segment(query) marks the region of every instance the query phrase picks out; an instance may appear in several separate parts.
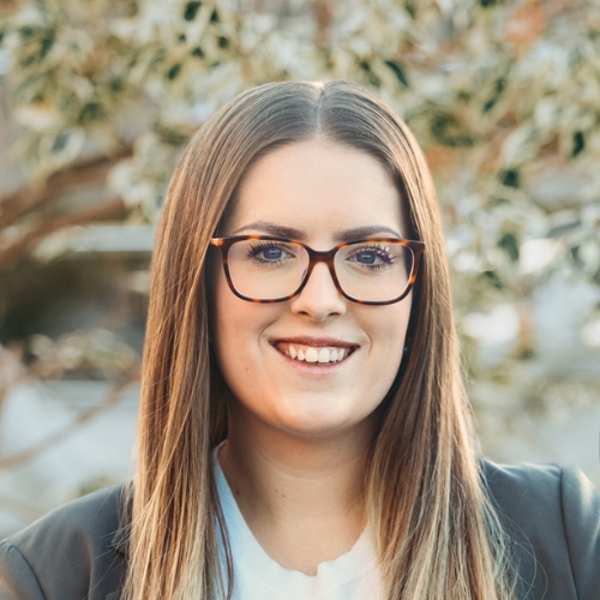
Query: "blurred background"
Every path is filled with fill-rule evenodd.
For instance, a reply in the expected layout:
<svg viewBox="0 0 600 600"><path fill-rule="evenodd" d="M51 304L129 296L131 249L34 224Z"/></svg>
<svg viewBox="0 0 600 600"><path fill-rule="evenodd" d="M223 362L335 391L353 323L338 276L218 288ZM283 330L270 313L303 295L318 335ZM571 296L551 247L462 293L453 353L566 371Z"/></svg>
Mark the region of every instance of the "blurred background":
<svg viewBox="0 0 600 600"><path fill-rule="evenodd" d="M440 196L453 275L456 318L461 335L466 378L484 454L498 461L535 460L577 464L599 485L600 385L600 4L595 0L46 0L3 0L0 4L0 537L26 524L56 505L131 474L144 326L154 228L173 167L190 135L225 101L250 86L273 80L348 78L370 87L405 119L424 148Z"/></svg>

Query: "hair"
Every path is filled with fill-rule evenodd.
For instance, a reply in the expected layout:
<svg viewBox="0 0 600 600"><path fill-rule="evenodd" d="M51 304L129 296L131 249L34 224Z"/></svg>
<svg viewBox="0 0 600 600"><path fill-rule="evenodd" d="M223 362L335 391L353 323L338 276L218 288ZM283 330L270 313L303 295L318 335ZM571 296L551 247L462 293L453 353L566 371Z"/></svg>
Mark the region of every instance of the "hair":
<svg viewBox="0 0 600 600"><path fill-rule="evenodd" d="M426 242L426 250L414 293L408 336L411 346L383 403L366 475L366 503L375 536L388 599L507 600L513 597L510 555L503 528L485 492L471 430L471 418L461 380L443 231L433 182L419 146L403 121L382 101L359 85L338 80L321 83L288 82L267 84L242 93L216 112L193 136L173 176L158 227L143 365L137 473L134 480L125 599L130 600L211 600L231 594L233 574L225 529L212 470L211 450L228 435L223 382L210 347L210 292L207 288L207 256L210 239L222 225L244 175L257 159L281 146L312 139L355 148L374 156L385 166L400 190L412 237ZM220 535L227 567L223 574L219 551Z"/></svg>

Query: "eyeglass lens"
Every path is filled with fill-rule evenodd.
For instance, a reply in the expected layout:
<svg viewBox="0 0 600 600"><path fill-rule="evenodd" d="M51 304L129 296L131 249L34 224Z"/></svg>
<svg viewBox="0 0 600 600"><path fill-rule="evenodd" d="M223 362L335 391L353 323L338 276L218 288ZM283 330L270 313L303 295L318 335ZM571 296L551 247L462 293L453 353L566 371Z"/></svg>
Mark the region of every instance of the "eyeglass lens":
<svg viewBox="0 0 600 600"><path fill-rule="evenodd" d="M309 266L310 256L303 246L290 242L254 239L237 241L231 245L228 255L228 267L232 284L241 295L258 300L269 300L281 298L294 294L302 283ZM371 241L348 244L338 250L334 259L334 268L340 286L346 295L360 301L383 302L395 299L402 295L408 286L414 260L413 251L408 247L388 241L379 243Z"/></svg>

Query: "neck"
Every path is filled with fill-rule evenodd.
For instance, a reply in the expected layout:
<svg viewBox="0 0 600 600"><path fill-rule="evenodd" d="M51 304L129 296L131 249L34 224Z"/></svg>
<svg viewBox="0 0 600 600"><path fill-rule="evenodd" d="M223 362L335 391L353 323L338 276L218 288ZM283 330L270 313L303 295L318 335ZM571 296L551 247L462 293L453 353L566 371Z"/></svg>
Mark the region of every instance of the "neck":
<svg viewBox="0 0 600 600"><path fill-rule="evenodd" d="M236 435L235 428L230 428L229 437L220 454L220 461L227 478L235 491L238 502L251 497L253 504L276 519L281 511L286 511L293 503L296 514L323 515L329 512L334 513L356 506L362 499L363 482L366 464L367 443L357 444L348 439L324 440L309 440L274 434L268 437L249 439L247 435Z"/></svg>
<svg viewBox="0 0 600 600"><path fill-rule="evenodd" d="M371 433L364 428L333 437L315 438L290 435L247 419L238 419L231 414L228 440L220 451L219 460L240 509L248 525L257 539L269 554L282 565L309 573L316 572L317 565L324 560L331 560L350 549L364 528L366 522L364 500L364 479Z"/></svg>

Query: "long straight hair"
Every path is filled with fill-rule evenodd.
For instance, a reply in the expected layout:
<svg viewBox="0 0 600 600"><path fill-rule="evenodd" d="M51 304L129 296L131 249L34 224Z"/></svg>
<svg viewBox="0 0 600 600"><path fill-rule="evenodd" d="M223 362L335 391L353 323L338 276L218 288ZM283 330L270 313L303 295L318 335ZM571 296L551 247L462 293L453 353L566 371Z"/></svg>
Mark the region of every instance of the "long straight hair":
<svg viewBox="0 0 600 600"><path fill-rule="evenodd" d="M357 148L380 160L398 186L413 238L426 242L426 251L413 300L408 334L409 348L391 390L384 399L366 475L368 515L373 525L388 600L507 600L513 597L505 535L484 491L471 432L470 417L459 371L444 240L435 190L420 148L403 121L375 96L358 85L340 80L321 83L284 82L264 85L237 96L211 117L192 138L172 178L157 233L144 357L137 471L133 488L128 570L124 592L126 600L214 600L231 594L233 572L213 475L211 451L227 434L224 384L211 352L208 262L209 241L227 216L242 178L257 159L281 146L310 139Z"/></svg>

